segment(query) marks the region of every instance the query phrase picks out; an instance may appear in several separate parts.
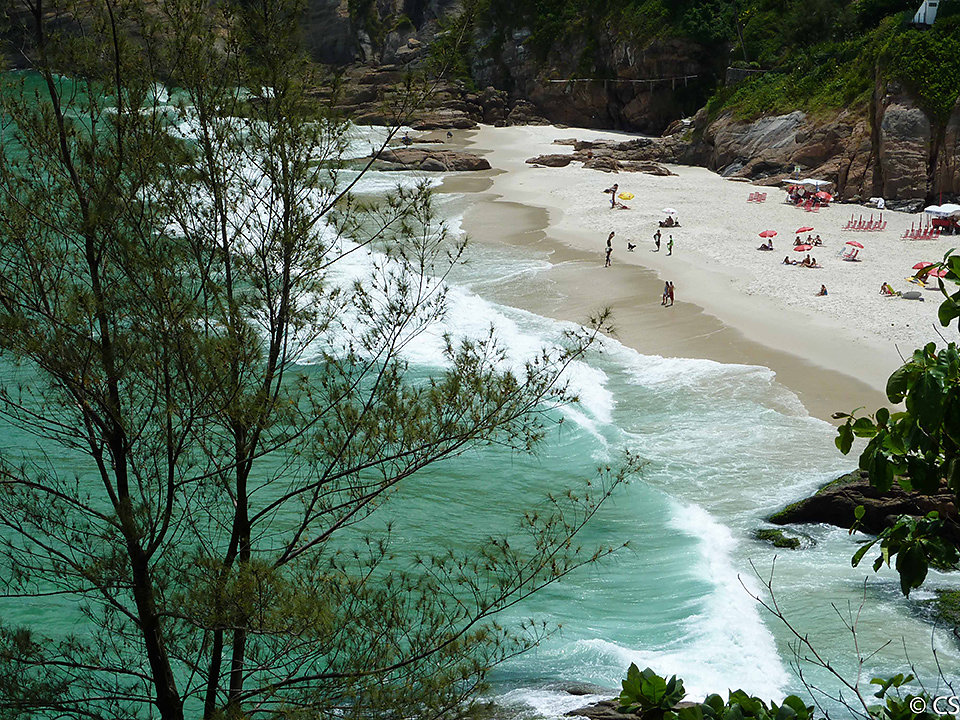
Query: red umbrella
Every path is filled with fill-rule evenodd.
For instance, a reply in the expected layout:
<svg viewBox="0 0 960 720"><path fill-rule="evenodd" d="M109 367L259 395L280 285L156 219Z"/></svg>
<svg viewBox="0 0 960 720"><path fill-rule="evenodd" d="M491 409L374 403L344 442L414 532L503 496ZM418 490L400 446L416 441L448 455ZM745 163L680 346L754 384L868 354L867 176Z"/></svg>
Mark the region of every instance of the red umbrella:
<svg viewBox="0 0 960 720"><path fill-rule="evenodd" d="M759 233L759 236L763 238L771 238L777 235L777 232L772 230L766 230Z"/></svg>
<svg viewBox="0 0 960 720"><path fill-rule="evenodd" d="M864 247L860 242L850 240L852 241L846 241L846 245L848 245L863 249Z"/></svg>
<svg viewBox="0 0 960 720"><path fill-rule="evenodd" d="M805 252L811 250L813 246L808 244L802 244L794 247L794 251L799 252Z"/></svg>
<svg viewBox="0 0 960 720"><path fill-rule="evenodd" d="M914 265L913 268L918 270L934 265L934 263L926 261L921 261Z"/></svg>
<svg viewBox="0 0 960 720"><path fill-rule="evenodd" d="M810 226L806 226L798 228L795 232L797 233L797 234L814 230L814 228Z"/></svg>
<svg viewBox="0 0 960 720"><path fill-rule="evenodd" d="M927 273L929 276L942 277L946 276L948 270L941 268L939 269L932 270Z"/></svg>
<svg viewBox="0 0 960 720"><path fill-rule="evenodd" d="M816 193L816 197L826 200L832 200L832 195L829 193L825 191L820 191Z"/></svg>

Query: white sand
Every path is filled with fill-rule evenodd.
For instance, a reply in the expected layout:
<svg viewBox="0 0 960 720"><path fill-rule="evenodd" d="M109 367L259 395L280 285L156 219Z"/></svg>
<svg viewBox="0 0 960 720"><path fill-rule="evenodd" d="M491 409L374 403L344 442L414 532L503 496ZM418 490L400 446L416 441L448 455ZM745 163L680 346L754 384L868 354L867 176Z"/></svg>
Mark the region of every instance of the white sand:
<svg viewBox="0 0 960 720"><path fill-rule="evenodd" d="M943 344L935 328L940 295L935 289L922 290L925 302L882 297L878 290L884 280L903 291L921 289L905 280L918 260L938 261L960 238L919 241L901 240L902 233L920 216L884 211L885 232L841 232L852 213L866 217L878 211L853 205L835 205L814 214L784 204L784 191L726 180L703 168L670 166L677 176L659 177L636 173L609 174L583 168L576 162L565 168L537 168L524 161L539 154L572 152L571 146L553 145L554 138L630 138L622 133L548 127L480 128L470 138L471 146L488 158L494 169L506 171L494 177L492 191L505 200L548 211L547 236L575 249L596 252L597 270L589 269L598 307L604 304L603 250L608 232L615 229L613 264L643 265L674 282L678 301L690 301L755 342L804 358L818 366L856 377L878 390L901 361L898 351L906 354L930 340ZM812 225L825 243L809 252L823 266L820 270L781 265L784 255L801 260L805 254L792 251L795 229ZM654 254L652 237L667 206L677 209L682 227L662 230L662 252ZM628 210L610 210L609 196L600 191L616 182L634 197ZM848 239L864 244L857 264L839 259ZM760 230L776 229L775 252L758 252ZM750 203L745 200L754 191L768 192L766 203ZM667 256L666 243L671 233L675 242L673 256ZM639 245L634 253L626 252L627 240ZM829 291L826 297L815 296L823 283ZM957 331L940 329L951 339Z"/></svg>

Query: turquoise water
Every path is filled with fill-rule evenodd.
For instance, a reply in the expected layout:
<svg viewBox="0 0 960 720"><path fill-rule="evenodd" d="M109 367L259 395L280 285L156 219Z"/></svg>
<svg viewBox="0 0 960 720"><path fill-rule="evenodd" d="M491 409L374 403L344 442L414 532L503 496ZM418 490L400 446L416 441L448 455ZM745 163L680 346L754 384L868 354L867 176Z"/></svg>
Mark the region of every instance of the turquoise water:
<svg viewBox="0 0 960 720"><path fill-rule="evenodd" d="M562 691L563 685L586 682L614 690L630 662L682 676L692 697L738 687L771 699L803 688L792 669L791 632L759 607L747 592L760 589L750 564L767 574L778 551L774 586L788 616L848 678L857 672L852 640L840 617L867 596L857 635L866 653L892 638L891 645L868 661L865 673L906 671L904 645L922 680L933 686L937 673L930 646L937 648L941 665L955 675L960 659L956 642L919 619L916 604L901 598L894 575L887 571L864 586L865 571L849 568L855 542L845 531L818 526L803 529L815 545L799 552L779 551L750 538L764 516L854 466L834 449L834 428L809 416L795 396L767 368L641 355L609 339L601 347L570 369L568 378L581 397L581 405L560 410L566 422L550 431L538 455L528 458L493 449L478 450L437 467L398 491L391 512L399 548L412 552L467 546L516 527L518 509L540 501L546 494L593 477L597 466L616 462L627 449L646 460L642 473L617 492L582 535L583 545L631 543L614 557L582 569L512 611L509 620L535 617L562 628L534 650L495 669L490 696L516 716L553 716L586 702ZM476 247L452 277L447 323L418 338L406 352L416 371L425 374L443 364L441 333L480 337L493 324L516 364L558 339L567 325L484 299L520 274L534 285L550 260L502 248ZM83 626L70 602L47 599L41 603L1 603L0 611L8 621L41 624L54 634ZM360 189L375 195L397 182L417 182L414 175L372 173ZM0 432L0 446L41 453L33 442L9 431ZM804 667L811 682L835 692L838 682L821 671ZM342 273L360 276L371 259L359 254ZM72 467L73 457L53 452L47 459L60 467ZM955 581L935 575L929 587ZM364 140L356 140L356 155L364 154Z"/></svg>
<svg viewBox="0 0 960 720"><path fill-rule="evenodd" d="M583 402L535 460L485 456L466 461L430 498L402 499L417 510L403 512L410 537L442 543L447 534L509 525L501 508L540 490L551 490L590 475L595 465L615 461L626 448L648 461L639 478L617 493L583 537L585 544L630 541L630 549L539 594L517 614L546 618L563 628L535 651L508 663L496 672L493 696L519 713L554 715L585 703L561 690L564 685L586 682L615 690L630 661L682 676L692 697L737 686L769 699L804 690L795 669L792 632L749 597L762 588L751 566L768 577L776 555L773 589L788 618L846 678L855 679L857 667L853 636L844 626L858 610L857 638L863 657L891 641L886 648L865 662L864 683L877 674L906 671L909 662L929 689L938 683L937 659L954 682L960 658L956 641L920 619L917 601L931 597L930 588L957 583L937 574L910 603L901 597L894 572L874 576L849 566L857 541L841 529L816 526L803 528L812 546L800 551L777 550L750 537L765 516L856 466L835 449L833 426L809 416L798 400L767 368L642 355L606 339L602 348L570 373ZM556 338L564 324L483 300L483 296L521 276L532 286L550 261L506 248L479 247L456 274L448 328L472 335L492 323L520 355ZM801 662L807 680L835 694L840 683L826 673ZM429 364L429 352L420 348L418 362ZM438 520L436 505L448 509Z"/></svg>

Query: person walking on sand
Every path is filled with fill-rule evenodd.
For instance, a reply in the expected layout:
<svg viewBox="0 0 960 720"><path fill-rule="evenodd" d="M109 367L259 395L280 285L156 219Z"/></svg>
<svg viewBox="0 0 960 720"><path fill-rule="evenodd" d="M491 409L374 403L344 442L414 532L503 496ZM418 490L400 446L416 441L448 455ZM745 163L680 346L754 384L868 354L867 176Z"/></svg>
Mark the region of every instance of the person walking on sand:
<svg viewBox="0 0 960 720"><path fill-rule="evenodd" d="M615 235L615 231L611 231L607 238L606 247L611 249L612 245L612 239L613 239Z"/></svg>
<svg viewBox="0 0 960 720"><path fill-rule="evenodd" d="M613 250L612 246L607 246L605 253L605 260L604 267L610 267L612 264L611 259L611 255Z"/></svg>
<svg viewBox="0 0 960 720"><path fill-rule="evenodd" d="M668 252L668 256L672 255L672 251L674 243L672 236L673 235L669 235L668 238L667 246Z"/></svg>
<svg viewBox="0 0 960 720"><path fill-rule="evenodd" d="M668 306L673 306L674 302L674 286L672 281L667 283L668 287Z"/></svg>
<svg viewBox="0 0 960 720"><path fill-rule="evenodd" d="M611 198L611 209L616 209L617 200L618 184L614 184L612 187Z"/></svg>
<svg viewBox="0 0 960 720"><path fill-rule="evenodd" d="M659 229L655 233L653 237L656 247L655 252L659 252L661 244L661 233Z"/></svg>

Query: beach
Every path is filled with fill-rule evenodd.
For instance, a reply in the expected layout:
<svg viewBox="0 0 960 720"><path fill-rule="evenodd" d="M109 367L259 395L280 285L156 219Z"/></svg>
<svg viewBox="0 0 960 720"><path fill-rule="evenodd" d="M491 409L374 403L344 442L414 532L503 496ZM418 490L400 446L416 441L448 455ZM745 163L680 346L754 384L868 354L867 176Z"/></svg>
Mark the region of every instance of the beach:
<svg viewBox="0 0 960 720"><path fill-rule="evenodd" d="M539 154L572 152L571 146L552 144L556 138L628 140L623 133L540 126L482 127L455 139L487 158L492 166L485 179L448 176L439 191L466 192L462 227L474 242L485 244L505 243L549 256L551 267L532 282L525 278L499 288L497 300L554 318L582 322L603 307L612 308L616 339L647 355L709 359L771 368L816 417L827 418L835 411L883 405L885 380L915 348L932 341L942 344L936 314L940 296L933 282L925 290L907 281L918 261L938 261L953 245L954 239L910 241L900 237L919 216L886 211L884 232L842 232L849 218L879 213L863 206L834 204L813 214L785 204L783 190L768 187L766 203L746 202L757 186L725 179L704 168L668 166L675 175L666 177L624 172L613 174L584 169L577 162L563 168L536 167L524 161ZM807 254L792 252L796 228L811 225L824 243L810 251L822 268L782 265L784 255L800 260ZM661 252L654 252L653 235L666 207L676 209L681 227L662 229ZM610 195L601 191L615 183L636 197L624 202L630 210L611 210ZM883 281L902 291L920 290L925 302L880 296ZM673 308L660 307L664 280L675 283L677 302ZM849 239L863 244L858 263L839 258ZM773 252L757 251L763 230L776 230ZM615 230L611 268L603 268L605 240ZM669 234L676 242L671 256L666 253ZM821 284L827 286L828 296L817 297Z"/></svg>

